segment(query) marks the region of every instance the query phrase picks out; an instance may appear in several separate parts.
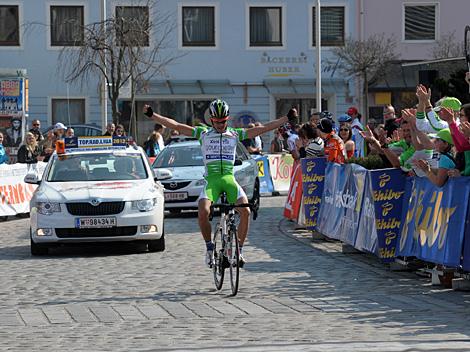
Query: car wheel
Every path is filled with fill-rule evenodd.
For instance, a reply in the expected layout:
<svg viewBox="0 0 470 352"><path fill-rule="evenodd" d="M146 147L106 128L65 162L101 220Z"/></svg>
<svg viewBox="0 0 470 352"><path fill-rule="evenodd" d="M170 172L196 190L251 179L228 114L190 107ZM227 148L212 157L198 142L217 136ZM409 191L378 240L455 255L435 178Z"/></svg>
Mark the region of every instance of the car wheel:
<svg viewBox="0 0 470 352"><path fill-rule="evenodd" d="M260 190L259 181L257 178L254 187L253 196L250 201L250 202L252 205L253 220L256 220L260 204Z"/></svg>
<svg viewBox="0 0 470 352"><path fill-rule="evenodd" d="M147 242L148 251L151 252L160 252L165 250L165 238L163 233L162 236L160 239L156 240L151 240Z"/></svg>
<svg viewBox="0 0 470 352"><path fill-rule="evenodd" d="M46 245L42 244L37 244L31 239L30 249L31 251L31 255L36 256L48 255L48 248Z"/></svg>
<svg viewBox="0 0 470 352"><path fill-rule="evenodd" d="M169 209L170 214L180 214L182 210L180 209Z"/></svg>

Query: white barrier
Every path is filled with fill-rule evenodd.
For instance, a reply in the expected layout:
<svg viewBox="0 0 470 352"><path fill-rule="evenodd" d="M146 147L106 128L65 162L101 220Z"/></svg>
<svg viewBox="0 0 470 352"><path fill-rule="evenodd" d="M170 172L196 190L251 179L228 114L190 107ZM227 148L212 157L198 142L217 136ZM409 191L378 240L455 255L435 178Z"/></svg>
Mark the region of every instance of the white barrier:
<svg viewBox="0 0 470 352"><path fill-rule="evenodd" d="M0 216L11 216L22 213L29 213L29 202L37 186L24 183L24 176L29 173L34 172L40 174L41 176L47 163L39 162L35 165L19 164L4 164L0 165Z"/></svg>

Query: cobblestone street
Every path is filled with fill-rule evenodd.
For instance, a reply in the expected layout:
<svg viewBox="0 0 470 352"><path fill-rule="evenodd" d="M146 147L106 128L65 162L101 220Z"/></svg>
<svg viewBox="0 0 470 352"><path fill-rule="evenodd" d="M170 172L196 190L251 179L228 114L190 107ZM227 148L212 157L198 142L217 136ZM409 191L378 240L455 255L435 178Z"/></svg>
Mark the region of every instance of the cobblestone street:
<svg viewBox="0 0 470 352"><path fill-rule="evenodd" d="M2 267L0 281L0 349L17 351L46 350L62 351L197 350L210 349L214 350L267 351L319 351L342 350L396 351L419 348L425 350L470 350L470 294L431 286L430 281L413 273L392 272L370 255L341 254L341 246L338 242L312 241L309 232L294 230L294 224L282 219L283 197L262 198L262 207L258 220L252 223L248 244L244 249L248 262L241 274L240 288L237 298L229 297L229 283L219 292L215 291L211 271L203 265L204 243L199 236L196 214L185 214L180 217L168 217L165 222L167 249L162 253L146 253L138 246L86 246L57 248L47 257L31 257L29 250L29 219L13 219L0 224L0 259Z"/></svg>

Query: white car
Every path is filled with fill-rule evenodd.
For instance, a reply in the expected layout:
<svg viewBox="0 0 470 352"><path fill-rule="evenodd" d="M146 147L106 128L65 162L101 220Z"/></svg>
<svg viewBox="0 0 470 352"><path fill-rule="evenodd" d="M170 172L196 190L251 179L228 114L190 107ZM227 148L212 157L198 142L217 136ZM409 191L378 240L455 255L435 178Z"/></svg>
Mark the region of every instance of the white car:
<svg viewBox="0 0 470 352"><path fill-rule="evenodd" d="M152 166L157 174L162 175L169 175L170 178L161 182L165 188L165 208L172 213L178 213L184 209L193 210L197 209L199 196L206 182L203 176L205 171L201 146L197 140L189 140L169 144L157 157ZM258 167L256 162L250 155L242 144L238 143L236 151L236 159L234 169L234 174L237 181L244 190L247 195L249 201L254 205L256 209L259 207L259 190Z"/></svg>
<svg viewBox="0 0 470 352"><path fill-rule="evenodd" d="M45 169L41 180L36 175L26 175L25 182L39 185L34 193L30 202L31 242L31 255L46 255L49 247L67 243L118 241L145 241L149 251L163 251L165 247L164 226L164 198L162 185L155 178L146 156L141 148L133 147L124 147L123 149L97 150L90 148L67 151L66 154L53 154Z"/></svg>

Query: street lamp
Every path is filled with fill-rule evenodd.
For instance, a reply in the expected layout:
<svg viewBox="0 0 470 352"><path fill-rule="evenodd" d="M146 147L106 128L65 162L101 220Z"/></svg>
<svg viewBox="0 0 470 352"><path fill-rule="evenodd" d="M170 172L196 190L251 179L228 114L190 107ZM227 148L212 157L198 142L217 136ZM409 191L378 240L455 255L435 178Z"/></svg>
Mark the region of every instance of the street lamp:
<svg viewBox="0 0 470 352"><path fill-rule="evenodd" d="M320 34L321 28L321 21L320 0L316 0L316 6L315 10L316 14L316 24L315 22L316 30L316 108L317 112L322 112L321 95L321 32Z"/></svg>
<svg viewBox="0 0 470 352"><path fill-rule="evenodd" d="M104 58L104 68L103 66L104 72L102 86L101 110L102 114L102 129L104 130L106 127L108 122L107 121L108 109L107 102L108 90L108 86L106 78L106 49L105 47ZM106 41L106 23L107 13L106 0L102 0L101 5L101 18L103 25L103 31Z"/></svg>

